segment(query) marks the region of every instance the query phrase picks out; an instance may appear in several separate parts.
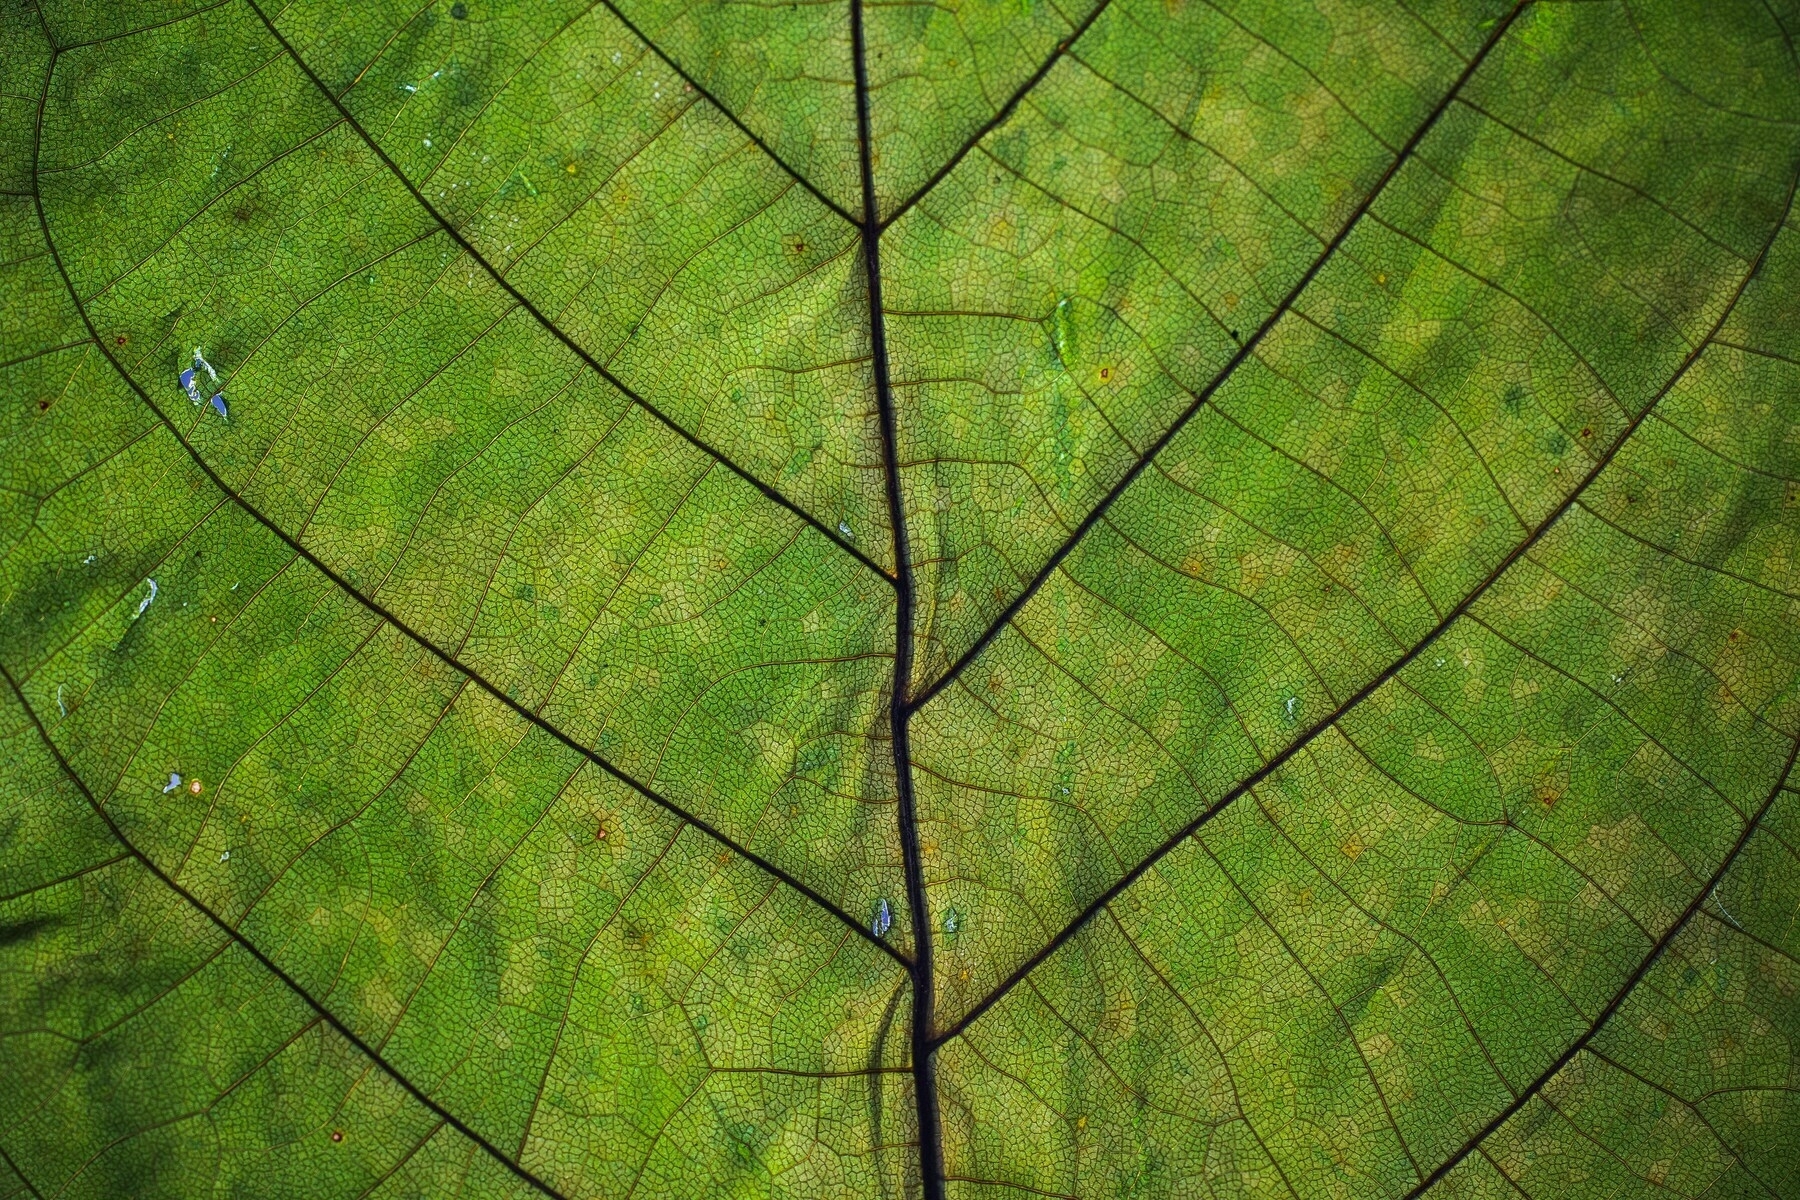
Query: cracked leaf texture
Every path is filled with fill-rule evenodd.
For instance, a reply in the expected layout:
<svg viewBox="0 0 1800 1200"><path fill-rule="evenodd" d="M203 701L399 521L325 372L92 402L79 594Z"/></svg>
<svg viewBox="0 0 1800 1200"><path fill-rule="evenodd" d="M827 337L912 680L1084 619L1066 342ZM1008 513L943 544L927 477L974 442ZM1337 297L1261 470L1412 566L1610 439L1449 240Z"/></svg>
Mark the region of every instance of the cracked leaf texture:
<svg viewBox="0 0 1800 1200"><path fill-rule="evenodd" d="M1800 10L1788 0L429 0L0 0L0 1197L776 1197L1391 1200L1800 1199Z"/></svg>

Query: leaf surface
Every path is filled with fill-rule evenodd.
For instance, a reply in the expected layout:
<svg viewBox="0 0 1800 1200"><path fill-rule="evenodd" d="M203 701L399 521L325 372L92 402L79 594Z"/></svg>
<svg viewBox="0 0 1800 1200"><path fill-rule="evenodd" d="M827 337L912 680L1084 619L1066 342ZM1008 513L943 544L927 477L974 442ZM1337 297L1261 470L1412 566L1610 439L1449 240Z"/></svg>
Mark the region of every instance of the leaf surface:
<svg viewBox="0 0 1800 1200"><path fill-rule="evenodd" d="M1800 832L1800 315L1800 74L1789 7L1733 3L1004 2L362 5L14 3L1 13L0 732L0 1195L591 1196L1788 1196L1800 1188L1800 947L1794 925Z"/></svg>

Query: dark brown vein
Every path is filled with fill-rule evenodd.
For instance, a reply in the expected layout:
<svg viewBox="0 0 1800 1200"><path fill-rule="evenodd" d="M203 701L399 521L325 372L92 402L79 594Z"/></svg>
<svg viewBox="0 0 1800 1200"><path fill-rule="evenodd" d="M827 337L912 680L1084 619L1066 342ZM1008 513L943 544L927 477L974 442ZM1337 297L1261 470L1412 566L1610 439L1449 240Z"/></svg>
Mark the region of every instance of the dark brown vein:
<svg viewBox="0 0 1800 1200"><path fill-rule="evenodd" d="M57 746L6 665L0 663L0 672L49 753L126 853L254 959L326 1023L411 1096L497 1160L522 1181L550 1200L567 1200L565 1196L529 1170L511 1161L506 1154L439 1104L371 1046L244 935L174 879L132 842L100 803Z"/></svg>
<svg viewBox="0 0 1800 1200"><path fill-rule="evenodd" d="M36 1200L44 1200L43 1194L23 1172L1 1145L0 1148L0 1161L4 1163L20 1181Z"/></svg>
<svg viewBox="0 0 1800 1200"><path fill-rule="evenodd" d="M850 11L863 211L860 225L876 398L880 421L885 491L890 518L896 589L895 658L888 712L898 810L898 825L913 951L908 967L911 987L910 1055L919 1148L919 1177L924 1200L944 1200L942 1141L934 1055L935 1003L932 928L925 884L911 763L909 723L913 710L910 700L914 645L915 583L906 523L897 444L897 422L885 333L879 254L881 232L875 188L863 0L850 0Z"/></svg>
<svg viewBox="0 0 1800 1200"><path fill-rule="evenodd" d="M1739 836L1707 882L1673 924L1657 940L1586 1030L1548 1067L1496 1115L1407 1194L1404 1200L1417 1200L1472 1153L1536 1096L1589 1045L1618 1011L1680 933L1684 930L1731 868L1782 791L1800 753L1800 741L1797 741L1776 781L1760 807L1745 824Z"/></svg>
<svg viewBox="0 0 1800 1200"><path fill-rule="evenodd" d="M1112 0L1098 0L1088 15L1057 44L1052 54L1013 93L996 113L970 136L921 186L893 209L876 227L878 232L890 226L942 182L987 135L1006 121L1028 94L1036 88L1062 58L1106 10ZM867 92L860 50L858 50L859 95ZM873 224L878 214L867 205L865 219Z"/></svg>
<svg viewBox="0 0 1800 1200"><path fill-rule="evenodd" d="M701 83L653 41L610 0L601 0L602 5L641 42L689 86L763 152L774 163L810 194L851 225L860 227L861 222L840 204L826 195L800 172L789 164L759 135L755 133Z"/></svg>

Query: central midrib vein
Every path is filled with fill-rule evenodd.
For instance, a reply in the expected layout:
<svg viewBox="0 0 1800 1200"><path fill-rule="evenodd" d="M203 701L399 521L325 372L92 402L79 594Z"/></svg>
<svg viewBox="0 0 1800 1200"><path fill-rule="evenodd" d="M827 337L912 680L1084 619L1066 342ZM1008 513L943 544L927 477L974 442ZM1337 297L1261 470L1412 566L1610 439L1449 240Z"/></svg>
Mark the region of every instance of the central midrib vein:
<svg viewBox="0 0 1800 1200"><path fill-rule="evenodd" d="M899 472L896 419L886 345L879 258L880 214L873 173L869 90L862 0L850 0L850 10L862 199L861 241L866 274L872 365L880 424L886 496L892 534L896 602L894 671L889 700L889 719L903 865L913 947L909 971L911 983L910 1060L915 1097L920 1187L924 1200L943 1200L944 1176L934 1063L934 1005L932 928L925 890L910 758L909 725L912 710L910 688L913 666L915 587Z"/></svg>

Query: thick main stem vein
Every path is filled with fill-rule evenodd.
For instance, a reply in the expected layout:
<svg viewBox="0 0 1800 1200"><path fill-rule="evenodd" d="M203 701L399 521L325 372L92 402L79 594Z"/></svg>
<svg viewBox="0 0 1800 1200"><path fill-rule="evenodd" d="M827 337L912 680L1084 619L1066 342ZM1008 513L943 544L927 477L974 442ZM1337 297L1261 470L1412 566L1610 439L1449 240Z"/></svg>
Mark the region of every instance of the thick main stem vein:
<svg viewBox="0 0 1800 1200"><path fill-rule="evenodd" d="M864 18L861 0L850 0L863 210L861 229L874 378L880 423L887 502L892 533L896 599L894 675L890 692L889 718L906 891L914 951L909 968L912 996L910 1054L916 1106L920 1181L924 1200L942 1200L943 1165L934 1063L934 993L932 931L925 889L910 757L910 687L913 670L915 588L899 473L896 420L886 343L879 259L881 228L873 173Z"/></svg>

